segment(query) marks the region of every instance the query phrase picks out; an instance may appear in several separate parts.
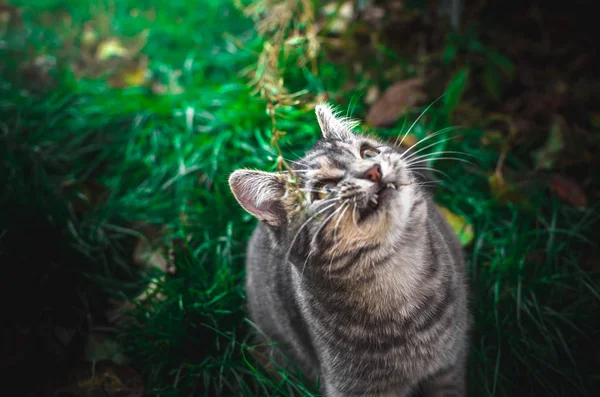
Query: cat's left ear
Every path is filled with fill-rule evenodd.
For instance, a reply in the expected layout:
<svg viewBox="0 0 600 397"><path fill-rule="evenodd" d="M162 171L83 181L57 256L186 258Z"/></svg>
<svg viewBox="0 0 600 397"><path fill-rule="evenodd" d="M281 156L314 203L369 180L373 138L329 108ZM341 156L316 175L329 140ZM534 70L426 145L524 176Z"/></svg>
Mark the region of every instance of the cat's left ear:
<svg viewBox="0 0 600 397"><path fill-rule="evenodd" d="M351 138L354 135L351 129L355 128L358 122L340 116L336 116L331 106L326 103L320 103L315 107L315 111L322 134L323 138L328 139L336 139L343 140Z"/></svg>
<svg viewBox="0 0 600 397"><path fill-rule="evenodd" d="M248 212L260 220L271 226L276 227L280 226L286 221L286 212L282 200L285 193L285 184L277 174L260 171L248 170L243 169L234 171L229 178L229 183L231 190L239 204Z"/></svg>

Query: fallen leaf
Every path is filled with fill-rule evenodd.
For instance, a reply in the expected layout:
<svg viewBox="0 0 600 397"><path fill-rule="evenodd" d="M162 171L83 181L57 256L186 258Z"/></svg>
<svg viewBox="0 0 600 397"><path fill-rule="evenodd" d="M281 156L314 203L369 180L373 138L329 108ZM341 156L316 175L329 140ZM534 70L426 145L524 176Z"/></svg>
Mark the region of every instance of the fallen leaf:
<svg viewBox="0 0 600 397"><path fill-rule="evenodd" d="M405 136L403 141L402 142L402 146L409 148L417 144L418 140L419 140L416 135L411 133Z"/></svg>
<svg viewBox="0 0 600 397"><path fill-rule="evenodd" d="M588 208L588 200L586 195L582 188L578 185L576 181L570 178L556 174L550 176L549 187L562 199L579 208Z"/></svg>
<svg viewBox="0 0 600 397"><path fill-rule="evenodd" d="M96 333L91 333L88 337L84 352L84 359L91 362L105 360L111 360L118 364L124 364L127 362L127 358L123 352L122 348L119 343L115 340Z"/></svg>
<svg viewBox="0 0 600 397"><path fill-rule="evenodd" d="M380 94L379 88L376 85L369 87L365 96L364 100L365 104L370 105L374 103L376 101Z"/></svg>
<svg viewBox="0 0 600 397"><path fill-rule="evenodd" d="M73 383L57 390L54 395L59 396L82 397L140 397L144 395L144 387L143 380L139 373L132 368L115 363L109 360L102 360L94 363L90 363L86 368L76 371Z"/></svg>
<svg viewBox="0 0 600 397"><path fill-rule="evenodd" d="M175 270L174 266L167 259L162 248L153 246L149 240L145 238L140 238L135 246L133 254L133 263L140 268L149 268L154 267L159 269L166 273L173 274Z"/></svg>
<svg viewBox="0 0 600 397"><path fill-rule="evenodd" d="M143 56L137 60L121 67L109 81L109 84L113 87L118 88L137 87L144 86L148 81L151 76L151 72L148 68L148 61L147 57Z"/></svg>
<svg viewBox="0 0 600 397"><path fill-rule="evenodd" d="M463 217L452 212L447 208L443 206L437 205L440 211L451 227L455 232L459 238L460 241L463 246L467 246L473 241L474 235L473 225L468 223L468 221Z"/></svg>
<svg viewBox="0 0 600 397"><path fill-rule="evenodd" d="M393 83L371 107L367 115L367 121L371 126L378 127L387 127L392 125L405 113L420 100L426 97L423 91L423 81L419 78L413 78Z"/></svg>
<svg viewBox="0 0 600 397"><path fill-rule="evenodd" d="M101 61L104 61L110 58L115 57L122 57L128 55L128 51L122 44L119 39L115 38L111 38L101 42L98 46L96 53L96 58Z"/></svg>
<svg viewBox="0 0 600 397"><path fill-rule="evenodd" d="M491 192L495 200L501 204L512 203L524 203L526 200L524 196L520 193L515 185L507 182L501 173L495 172L490 175L488 179Z"/></svg>
<svg viewBox="0 0 600 397"><path fill-rule="evenodd" d="M558 155L564 147L564 142L563 131L566 127L566 121L560 116L556 116L553 122L548 136L544 144L537 150L532 153L534 159L536 164L536 169L551 169L554 165L557 159Z"/></svg>

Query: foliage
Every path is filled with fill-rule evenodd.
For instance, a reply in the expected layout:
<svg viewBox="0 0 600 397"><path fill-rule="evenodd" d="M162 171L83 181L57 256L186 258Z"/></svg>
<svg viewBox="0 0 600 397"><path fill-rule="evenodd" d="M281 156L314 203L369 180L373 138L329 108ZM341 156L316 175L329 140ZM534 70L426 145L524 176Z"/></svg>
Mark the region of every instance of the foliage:
<svg viewBox="0 0 600 397"><path fill-rule="evenodd" d="M132 366L142 372L150 395L172 396L185 395L314 395L315 391L290 370L277 368L278 377L263 371L252 356L251 325L244 320L243 261L245 244L255 223L235 202L226 184L229 173L239 167L275 170L285 166L286 159L303 153L320 135L311 108L316 102L335 95L341 108L353 108L353 93L344 89L344 82L367 80L371 77L328 61L316 3L306 0L264 0L243 5L225 1L168 0L147 4L134 0L125 0L94 8L79 1L43 0L31 8L26 0L11 2L22 9L22 29L0 30L0 179L5 187L0 204L13 210L0 216L0 257L7 266L26 266L7 245L24 238L18 227L19 219L48 220L57 236L58 252L50 263L39 257L40 266L56 267L70 274L85 275L77 282L90 288L79 307L82 311L98 287L114 300L130 303L129 317L119 337ZM510 61L475 40L450 35L448 48L440 56L452 73L444 99L407 116L392 128L380 128L374 132L394 140L409 130L421 142L438 132L427 152L421 152L439 177L435 198L467 233L465 238L475 320L470 377L473 396L508 396L540 394L555 396L585 395L591 385L579 345L593 344L590 332L598 325L599 293L597 280L578 265L592 249L591 235L598 220L597 208L576 208L547 193L544 183L533 183L514 200L507 192L509 169L521 174L530 171L523 157L489 143L488 131L480 128L445 129L469 92L470 67L454 63L459 48L484 53L485 77L492 82L499 70L511 71ZM168 253L174 275L149 266L132 267L133 250L140 239L151 239ZM42 244L45 237L40 229L29 230L30 244ZM488 82L493 97L502 95L496 83ZM396 62L393 54L379 54L386 61ZM364 109L358 105L354 117L364 117Z"/></svg>

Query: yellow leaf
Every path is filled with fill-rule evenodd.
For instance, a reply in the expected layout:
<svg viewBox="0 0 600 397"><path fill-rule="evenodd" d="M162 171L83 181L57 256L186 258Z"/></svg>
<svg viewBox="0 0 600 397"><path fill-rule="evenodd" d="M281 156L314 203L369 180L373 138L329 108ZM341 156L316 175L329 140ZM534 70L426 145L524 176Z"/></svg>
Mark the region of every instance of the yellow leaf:
<svg viewBox="0 0 600 397"><path fill-rule="evenodd" d="M112 38L104 41L99 44L96 54L96 58L102 61L106 60L112 57L122 57L127 55L128 51L121 43L117 38Z"/></svg>
<svg viewBox="0 0 600 397"><path fill-rule="evenodd" d="M406 136L402 142L402 146L409 148L415 145L418 141L418 139L416 135L411 133Z"/></svg>
<svg viewBox="0 0 600 397"><path fill-rule="evenodd" d="M95 45L98 39L98 35L91 25L86 25L84 28L81 38L81 41L82 45L89 48Z"/></svg>
<svg viewBox="0 0 600 397"><path fill-rule="evenodd" d="M148 74L148 70L144 68L139 67L132 70L129 70L123 74L123 80L126 86L129 86L133 87L138 86L142 86L145 82Z"/></svg>
<svg viewBox="0 0 600 397"><path fill-rule="evenodd" d="M463 246L468 246L472 241L474 237L474 232L473 225L468 223L468 221L463 217L456 214L452 212L447 208L443 206L437 205L440 211L451 227L455 232L459 238L460 241Z"/></svg>

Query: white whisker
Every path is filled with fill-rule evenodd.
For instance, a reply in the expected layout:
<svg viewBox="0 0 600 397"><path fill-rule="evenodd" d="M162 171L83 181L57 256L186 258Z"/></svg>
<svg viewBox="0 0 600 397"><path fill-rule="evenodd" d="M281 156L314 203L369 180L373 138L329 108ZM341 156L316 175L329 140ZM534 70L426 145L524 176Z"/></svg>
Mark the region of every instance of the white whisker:
<svg viewBox="0 0 600 397"><path fill-rule="evenodd" d="M438 160L451 160L460 161L466 163L475 167L478 167L474 163L467 160L455 157L439 157L435 159ZM405 165L408 167L412 166L412 165L426 162L430 161L429 159L425 159L423 160L419 159L417 160Z"/></svg>
<svg viewBox="0 0 600 397"><path fill-rule="evenodd" d="M337 240L337 230L342 219L346 211L349 207L347 204L349 200L347 200L341 205L345 206L345 208L340 215L336 224L334 227L334 242L338 241Z"/></svg>
<svg viewBox="0 0 600 397"><path fill-rule="evenodd" d="M419 167L415 168L410 168L411 171L419 170L423 170L427 171L436 172L441 174L447 178L451 181L453 181L451 177L446 173L440 170L435 169L431 167Z"/></svg>
<svg viewBox="0 0 600 397"><path fill-rule="evenodd" d="M289 254L292 248L293 247L298 236L302 230L310 221L314 220L314 217L320 214L326 210L335 206L337 204L335 203L332 204L327 206L323 208L322 208L314 214L309 215L309 219L306 220L300 227L296 233L290 244L290 247L286 254L286 258L289 257Z"/></svg>
<svg viewBox="0 0 600 397"><path fill-rule="evenodd" d="M408 136L412 129L425 113L438 101L446 94L442 94L429 105L426 108L417 118L412 124L406 132L403 137L399 144L397 144L398 139L396 139L395 146L401 146L406 137Z"/></svg>
<svg viewBox="0 0 600 397"><path fill-rule="evenodd" d="M301 273L302 277L307 263L313 252L313 248L312 248L318 235L322 229L326 226L329 220L334 216L341 210L345 207L341 206L338 208L323 221L322 224L317 230L311 240L309 246L311 247L306 259L303 265Z"/></svg>
<svg viewBox="0 0 600 397"><path fill-rule="evenodd" d="M402 158L409 152L414 148L423 143L440 135L444 134L449 131L456 129L458 128L456 127L448 127L443 129L442 129L435 132L416 142L408 148L401 154L401 158Z"/></svg>
<svg viewBox="0 0 600 397"><path fill-rule="evenodd" d="M437 141L430 144L426 146L421 148L407 157L405 159L404 156L407 152L408 154L408 150L403 153L400 157L401 160L402 158L405 162L417 155L419 153L429 148L437 145L440 143L446 142L458 138L456 137L449 137ZM415 147L417 145L412 145L411 148Z"/></svg>
<svg viewBox="0 0 600 397"><path fill-rule="evenodd" d="M353 214L353 219L355 226L358 231L360 231L357 220L356 219L356 213L357 207L356 196L354 199L354 206L352 216Z"/></svg>

